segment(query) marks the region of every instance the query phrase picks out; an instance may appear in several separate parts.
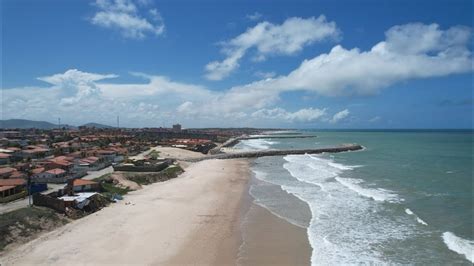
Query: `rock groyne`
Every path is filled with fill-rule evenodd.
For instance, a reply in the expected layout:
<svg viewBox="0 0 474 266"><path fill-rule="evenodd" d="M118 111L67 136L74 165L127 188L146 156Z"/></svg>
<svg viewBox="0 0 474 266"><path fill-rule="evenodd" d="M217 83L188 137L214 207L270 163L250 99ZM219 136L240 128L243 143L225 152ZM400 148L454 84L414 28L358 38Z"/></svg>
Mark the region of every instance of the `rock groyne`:
<svg viewBox="0 0 474 266"><path fill-rule="evenodd" d="M318 136L312 135L263 135L259 136L252 136L242 137L238 138L238 140L242 140L259 139L282 139L301 138L315 138Z"/></svg>
<svg viewBox="0 0 474 266"><path fill-rule="evenodd" d="M318 136L312 135L291 134L293 135L270 135L248 136L243 136L231 138L222 144L217 146L210 150L209 149L209 154L213 155L222 153L221 148L234 147L239 141L243 140L260 139L280 139L301 138L315 138Z"/></svg>
<svg viewBox="0 0 474 266"><path fill-rule="evenodd" d="M247 158L252 158L268 156L296 155L299 154L310 154L331 153L335 153L351 151L355 151L363 149L363 146L356 144L351 144L349 145L344 145L337 147L333 147L313 149L296 149L274 150L264 150L252 151L229 153L225 153L206 156L205 157L188 159L185 161L194 162L212 159L224 159Z"/></svg>

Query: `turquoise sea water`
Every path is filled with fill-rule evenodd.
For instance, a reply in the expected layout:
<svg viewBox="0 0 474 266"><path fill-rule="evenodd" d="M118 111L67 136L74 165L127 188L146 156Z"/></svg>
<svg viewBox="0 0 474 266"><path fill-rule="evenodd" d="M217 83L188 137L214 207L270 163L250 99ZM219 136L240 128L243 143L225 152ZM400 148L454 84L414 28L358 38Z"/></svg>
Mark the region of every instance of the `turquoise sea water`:
<svg viewBox="0 0 474 266"><path fill-rule="evenodd" d="M315 134L317 138L293 139L260 139L243 141L235 148L246 149L274 149L323 147L349 143L358 143L366 148L361 151L334 154L312 155L295 155L257 158L252 167L256 178L266 182L254 183L250 191L256 202L281 217L296 225L307 228L308 237L313 249L312 264L378 263L411 264L462 264L471 265L473 260L473 143L474 135L472 131L462 132L415 132L411 131L395 132L354 132L306 131L305 134Z"/></svg>

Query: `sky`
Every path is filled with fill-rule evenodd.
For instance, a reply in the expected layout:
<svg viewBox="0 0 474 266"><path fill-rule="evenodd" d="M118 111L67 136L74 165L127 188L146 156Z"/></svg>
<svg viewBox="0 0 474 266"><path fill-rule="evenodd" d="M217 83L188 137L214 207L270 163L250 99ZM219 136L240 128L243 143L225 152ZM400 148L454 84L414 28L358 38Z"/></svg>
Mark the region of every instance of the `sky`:
<svg viewBox="0 0 474 266"><path fill-rule="evenodd" d="M1 0L2 33L1 119L17 118L55 122L59 116L64 124L77 125L94 122L115 126L118 115L122 127L168 127L178 122L185 127L267 127L290 128L473 128L473 74L472 1L451 0L437 1L380 0L366 1L271 1L255 0L249 1L119 0Z"/></svg>

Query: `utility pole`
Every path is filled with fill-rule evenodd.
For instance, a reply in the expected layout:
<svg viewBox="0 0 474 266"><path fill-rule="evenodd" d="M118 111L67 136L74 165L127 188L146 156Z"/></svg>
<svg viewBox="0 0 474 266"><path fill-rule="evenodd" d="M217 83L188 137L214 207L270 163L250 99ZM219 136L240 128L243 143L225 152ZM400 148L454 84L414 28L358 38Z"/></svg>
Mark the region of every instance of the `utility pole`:
<svg viewBox="0 0 474 266"><path fill-rule="evenodd" d="M30 208L32 205L32 195L31 191L32 181L32 173L31 169L28 169L27 172L27 186L28 200L28 204Z"/></svg>

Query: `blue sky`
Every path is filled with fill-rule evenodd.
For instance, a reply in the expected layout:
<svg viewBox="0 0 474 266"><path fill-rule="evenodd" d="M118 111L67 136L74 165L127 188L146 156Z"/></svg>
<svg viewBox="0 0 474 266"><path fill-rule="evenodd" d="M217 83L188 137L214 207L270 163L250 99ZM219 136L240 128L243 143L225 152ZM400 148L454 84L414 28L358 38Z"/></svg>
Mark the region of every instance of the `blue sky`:
<svg viewBox="0 0 474 266"><path fill-rule="evenodd" d="M118 114L124 126L167 126L177 121L188 127L223 126L250 126L316 128L472 128L473 87L472 82L472 1L161 1L143 0L49 1L4 0L2 4L2 119L19 118L54 121L59 117L66 123L78 125L89 122L113 124Z"/></svg>

